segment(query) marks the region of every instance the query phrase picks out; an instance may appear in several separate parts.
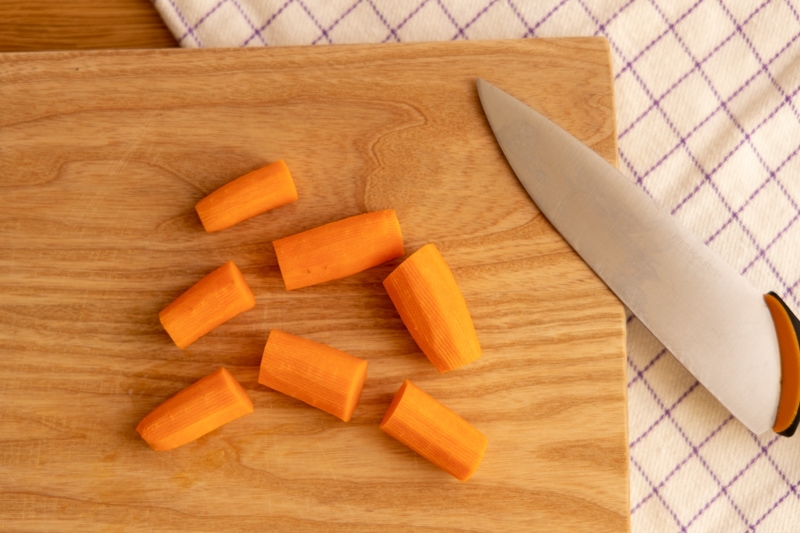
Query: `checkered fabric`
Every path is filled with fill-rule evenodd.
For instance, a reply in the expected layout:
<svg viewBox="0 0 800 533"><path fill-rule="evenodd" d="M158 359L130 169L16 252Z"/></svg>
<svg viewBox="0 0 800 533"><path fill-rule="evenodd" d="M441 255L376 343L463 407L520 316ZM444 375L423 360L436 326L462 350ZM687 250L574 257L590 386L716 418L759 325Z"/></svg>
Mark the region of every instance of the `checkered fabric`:
<svg viewBox="0 0 800 533"><path fill-rule="evenodd" d="M604 35L610 42L613 55L621 170L762 291L774 290L797 312L800 307L800 116L800 0L391 0L155 0L155 4L183 47L258 46ZM800 531L800 437L754 436L715 401L633 316L628 321L628 375L632 529L636 532L687 531L735 532L740 531L779 532Z"/></svg>

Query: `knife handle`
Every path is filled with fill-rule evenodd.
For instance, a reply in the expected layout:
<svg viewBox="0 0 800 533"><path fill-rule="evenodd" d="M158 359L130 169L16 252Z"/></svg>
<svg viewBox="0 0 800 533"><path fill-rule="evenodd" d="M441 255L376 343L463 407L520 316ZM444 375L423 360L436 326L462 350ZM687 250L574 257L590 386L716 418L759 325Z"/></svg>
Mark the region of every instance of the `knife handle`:
<svg viewBox="0 0 800 533"><path fill-rule="evenodd" d="M794 434L800 421L800 321L777 294L772 291L764 295L764 299L767 305L775 325L781 361L781 381L779 405L773 429L775 433L789 437Z"/></svg>

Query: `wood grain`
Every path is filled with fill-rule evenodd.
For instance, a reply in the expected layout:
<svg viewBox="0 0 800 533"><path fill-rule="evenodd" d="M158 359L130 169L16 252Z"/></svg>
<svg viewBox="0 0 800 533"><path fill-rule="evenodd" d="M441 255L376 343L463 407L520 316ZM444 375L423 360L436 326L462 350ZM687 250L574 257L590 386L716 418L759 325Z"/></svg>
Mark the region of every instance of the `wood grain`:
<svg viewBox="0 0 800 533"><path fill-rule="evenodd" d="M604 40L576 39L271 49L66 52L0 55L0 470L0 530L29 531L628 531L629 520L623 307L541 216L506 164L480 108L474 81L481 76L549 115L611 161L617 159L609 49ZM485 355L459 371L439 375L414 344L380 284L400 259L349 278L290 292L284 291L271 240L347 216L381 208L397 209L408 254L429 242L436 243L453 270L471 310ZM257 384L260 355L271 327L306 337L369 360L368 378L359 407L349 424ZM459 483L380 431L377 426L396 389L407 377L488 435L489 447L481 468L467 483ZM174 451L154 452L134 433L135 424L160 402L222 365L246 386L256 412ZM232 258L254 290L258 304L181 352L158 324L157 312L202 276ZM301 200L212 235L204 232L192 206L205 194L239 175L279 158L287 160Z"/></svg>
<svg viewBox="0 0 800 533"><path fill-rule="evenodd" d="M177 42L156 10L151 0L0 0L0 52L67 50L76 49L152 48L177 47Z"/></svg>

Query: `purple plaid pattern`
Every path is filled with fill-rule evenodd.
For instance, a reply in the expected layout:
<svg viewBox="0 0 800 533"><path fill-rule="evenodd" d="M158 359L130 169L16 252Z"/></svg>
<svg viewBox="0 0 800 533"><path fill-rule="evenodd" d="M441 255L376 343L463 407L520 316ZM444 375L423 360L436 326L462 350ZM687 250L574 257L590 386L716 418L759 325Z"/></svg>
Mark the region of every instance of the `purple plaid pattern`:
<svg viewBox="0 0 800 533"><path fill-rule="evenodd" d="M800 307L800 159L800 42L800 2L796 0L611 0L556 0L529 2L522 0L341 0L193 0L157 0L153 1L183 47L246 46L601 35L609 40L613 54L621 170L763 291L776 290L794 310ZM800 531L800 439L752 435L707 393L633 316L628 321L628 373L632 527L634 531Z"/></svg>

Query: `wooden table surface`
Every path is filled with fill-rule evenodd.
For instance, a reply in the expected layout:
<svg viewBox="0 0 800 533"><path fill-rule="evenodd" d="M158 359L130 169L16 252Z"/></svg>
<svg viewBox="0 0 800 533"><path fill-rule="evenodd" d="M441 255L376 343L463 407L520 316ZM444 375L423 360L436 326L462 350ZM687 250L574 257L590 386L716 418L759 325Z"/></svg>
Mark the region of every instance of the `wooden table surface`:
<svg viewBox="0 0 800 533"><path fill-rule="evenodd" d="M149 48L165 48L178 47L177 43L150 0L0 0L0 52L94 49Z"/></svg>

